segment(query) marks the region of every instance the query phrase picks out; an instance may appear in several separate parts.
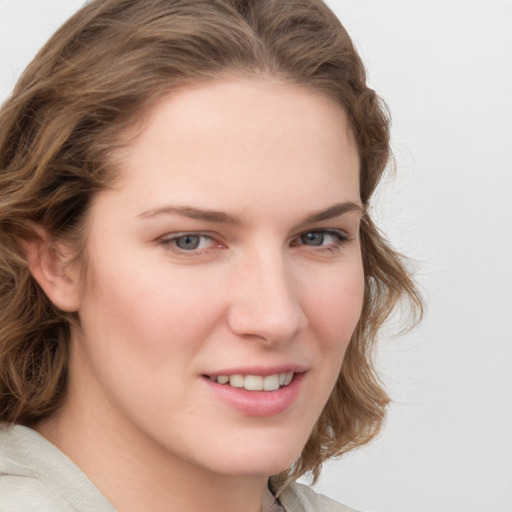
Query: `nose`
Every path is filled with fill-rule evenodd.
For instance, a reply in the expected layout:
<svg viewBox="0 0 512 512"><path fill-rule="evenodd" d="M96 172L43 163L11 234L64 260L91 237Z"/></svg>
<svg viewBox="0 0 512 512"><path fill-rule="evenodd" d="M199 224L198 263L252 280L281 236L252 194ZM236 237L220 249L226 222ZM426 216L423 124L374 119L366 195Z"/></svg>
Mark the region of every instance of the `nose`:
<svg viewBox="0 0 512 512"><path fill-rule="evenodd" d="M301 304L298 284L294 282L293 276L282 255L260 255L249 261L245 260L237 269L230 284L231 294L231 301L228 316L228 321L231 331L240 336L256 338L269 345L284 343L292 339L308 325L308 320Z"/></svg>

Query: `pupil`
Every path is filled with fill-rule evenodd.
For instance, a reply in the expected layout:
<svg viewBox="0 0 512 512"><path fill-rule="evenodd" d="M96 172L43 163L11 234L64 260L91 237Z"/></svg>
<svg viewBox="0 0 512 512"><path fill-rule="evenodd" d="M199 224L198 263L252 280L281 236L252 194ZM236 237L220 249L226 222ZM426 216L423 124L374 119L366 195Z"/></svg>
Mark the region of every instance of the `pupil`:
<svg viewBox="0 0 512 512"><path fill-rule="evenodd" d="M319 232L311 232L301 236L303 243L310 245L318 246L323 244L324 238L324 234Z"/></svg>
<svg viewBox="0 0 512 512"><path fill-rule="evenodd" d="M176 240L176 244L180 249L189 250L193 250L197 248L199 244L200 240L199 236L192 235L188 235L179 238Z"/></svg>

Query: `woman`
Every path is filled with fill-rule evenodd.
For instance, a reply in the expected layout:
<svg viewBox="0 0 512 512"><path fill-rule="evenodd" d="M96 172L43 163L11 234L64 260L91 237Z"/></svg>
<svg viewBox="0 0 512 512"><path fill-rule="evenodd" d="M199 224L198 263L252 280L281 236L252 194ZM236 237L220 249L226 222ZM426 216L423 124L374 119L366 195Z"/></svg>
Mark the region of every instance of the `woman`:
<svg viewBox="0 0 512 512"><path fill-rule="evenodd" d="M370 357L376 332L401 297L418 311L422 303L400 258L375 229L368 212L369 201L389 158L388 118L375 93L366 86L364 68L345 30L321 0L263 1L102 0L90 2L58 31L28 67L2 111L0 126L1 253L0 418L0 511L32 510L128 511L153 510L348 510L293 481L307 472L316 478L324 461L370 441L380 429L388 399L375 376Z"/></svg>

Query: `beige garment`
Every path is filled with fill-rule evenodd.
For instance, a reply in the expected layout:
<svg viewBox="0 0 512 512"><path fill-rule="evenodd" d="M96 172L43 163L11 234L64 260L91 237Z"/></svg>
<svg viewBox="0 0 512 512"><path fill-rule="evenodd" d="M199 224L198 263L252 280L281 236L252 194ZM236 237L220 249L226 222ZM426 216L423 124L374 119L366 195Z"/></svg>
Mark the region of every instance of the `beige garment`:
<svg viewBox="0 0 512 512"><path fill-rule="evenodd" d="M279 500L275 498L275 497L271 492L268 486L262 502L261 512L285 512Z"/></svg>
<svg viewBox="0 0 512 512"><path fill-rule="evenodd" d="M74 463L56 447L32 429L16 425L0 427L0 512L116 512L113 506ZM283 491L277 501L268 490L264 498L262 512L356 512L312 491L309 487L293 483Z"/></svg>
<svg viewBox="0 0 512 512"><path fill-rule="evenodd" d="M358 512L355 510L345 506L336 501L316 492L308 486L294 482L289 486L285 488L279 496L279 500L283 506L286 512Z"/></svg>

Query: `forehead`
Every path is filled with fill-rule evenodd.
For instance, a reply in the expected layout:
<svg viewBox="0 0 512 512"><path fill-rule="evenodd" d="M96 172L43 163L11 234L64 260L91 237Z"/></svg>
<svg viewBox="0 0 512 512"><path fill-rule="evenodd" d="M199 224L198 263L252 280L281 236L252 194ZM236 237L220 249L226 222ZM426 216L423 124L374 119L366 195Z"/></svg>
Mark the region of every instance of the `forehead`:
<svg viewBox="0 0 512 512"><path fill-rule="evenodd" d="M120 189L132 194L132 203L176 201L183 203L185 197L198 198L206 208L218 209L218 203L229 197L234 206L242 207L259 196L269 202L287 199L315 201L325 203L332 195L332 203L348 200L357 200L359 196L359 159L357 149L344 111L327 97L292 84L270 79L227 79L221 81L184 87L161 98L147 113L143 126L123 150Z"/></svg>

